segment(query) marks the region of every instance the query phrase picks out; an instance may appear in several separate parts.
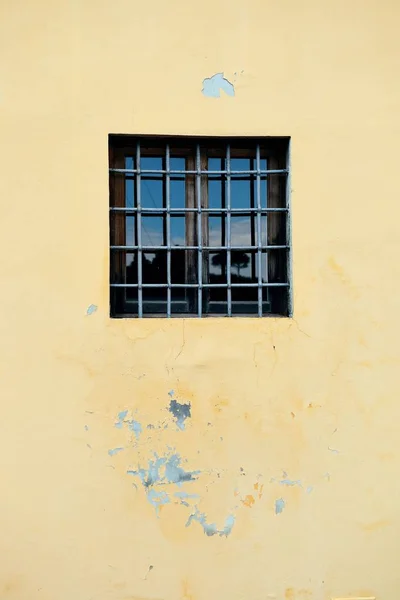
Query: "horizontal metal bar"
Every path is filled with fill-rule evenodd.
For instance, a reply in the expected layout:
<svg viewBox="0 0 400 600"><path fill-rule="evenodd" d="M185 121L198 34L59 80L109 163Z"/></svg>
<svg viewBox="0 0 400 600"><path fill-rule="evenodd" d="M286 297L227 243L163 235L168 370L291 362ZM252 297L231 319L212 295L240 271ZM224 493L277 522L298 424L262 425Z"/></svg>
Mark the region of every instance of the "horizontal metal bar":
<svg viewBox="0 0 400 600"><path fill-rule="evenodd" d="M235 213L239 214L246 213L269 213L276 212L287 213L289 209L285 206L280 208L276 207L274 208L231 208L201 208L201 212L208 213ZM169 210L166 208L143 208L142 206L140 210L142 214L147 213L181 213L179 214L198 212L198 208L170 208ZM137 213L139 209L137 208L114 207L110 207L110 212Z"/></svg>
<svg viewBox="0 0 400 600"><path fill-rule="evenodd" d="M282 282L276 283L266 283L268 282L260 284L256 283L231 283L229 287L226 283L216 284L178 284L173 284L168 285L167 283L141 284L141 288L163 288L167 289L168 287L173 288L221 288L228 289L228 287L237 288L254 288L261 287L259 288L276 287L288 287L289 283ZM112 283L109 287L118 288L139 288L139 284L120 284Z"/></svg>
<svg viewBox="0 0 400 600"><path fill-rule="evenodd" d="M244 251L257 250L259 246L244 245L238 246L215 246L217 247L209 246L169 246L147 245L141 245L140 247L136 245L129 246L119 245L110 246L111 250L120 250L131 251L140 250L144 251L159 250L199 250L199 249L204 250L218 252L216 251L229 250ZM271 250L287 250L291 248L287 245L265 245L260 247L264 251Z"/></svg>
<svg viewBox="0 0 400 600"><path fill-rule="evenodd" d="M138 174L143 175L151 174L156 175L162 175L166 174L173 175L191 175L195 174L200 175L225 175L227 174L232 175L267 175L288 174L288 169L261 170L244 170L240 171L236 170L218 170L214 171L208 170L178 170L152 169L126 169L110 168L108 172L134 175Z"/></svg>

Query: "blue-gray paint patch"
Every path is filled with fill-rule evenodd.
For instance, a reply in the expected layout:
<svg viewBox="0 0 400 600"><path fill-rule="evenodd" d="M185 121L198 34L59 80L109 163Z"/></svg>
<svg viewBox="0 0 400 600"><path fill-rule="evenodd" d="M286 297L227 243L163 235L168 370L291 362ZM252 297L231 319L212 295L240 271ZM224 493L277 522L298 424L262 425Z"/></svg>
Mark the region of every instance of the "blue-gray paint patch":
<svg viewBox="0 0 400 600"><path fill-rule="evenodd" d="M282 498L275 500L275 514L277 514L277 515L282 513L285 507L285 500Z"/></svg>
<svg viewBox="0 0 400 600"><path fill-rule="evenodd" d="M198 522L202 527L204 532L207 536L211 536L218 535L221 537L230 535L231 532L235 523L235 515L230 515L226 518L225 523L223 528L219 530L215 523L207 523L207 518L205 513L200 513L197 508L196 511L190 515L185 527L189 527L193 521Z"/></svg>
<svg viewBox="0 0 400 600"><path fill-rule="evenodd" d="M125 420L128 413L128 410L124 410L124 411L119 412L117 416L117 421L114 425L116 428L121 429L122 429L124 421Z"/></svg>
<svg viewBox="0 0 400 600"><path fill-rule="evenodd" d="M91 304L87 309L86 313L88 317L89 316L93 314L93 313L97 311L98 308L97 305Z"/></svg>
<svg viewBox="0 0 400 600"><path fill-rule="evenodd" d="M176 399L171 399L168 410L174 416L177 425L179 429L184 430L185 428L185 423L186 419L191 417L191 406L190 402L186 404L185 403L181 404Z"/></svg>
<svg viewBox="0 0 400 600"><path fill-rule="evenodd" d="M220 96L221 90L229 96L233 97L235 93L234 85L229 81L225 78L223 73L215 73L212 77L203 79L203 85L202 92L204 96L212 98L219 98Z"/></svg>
<svg viewBox="0 0 400 600"><path fill-rule="evenodd" d="M190 494L184 491L179 491L174 493L174 496L180 499L197 499L201 497L197 494Z"/></svg>
<svg viewBox="0 0 400 600"><path fill-rule="evenodd" d="M328 446L328 450L333 453L336 454L340 453L339 452L339 450L329 447Z"/></svg>
<svg viewBox="0 0 400 600"><path fill-rule="evenodd" d="M147 498L150 503L151 504L155 507L157 516L159 515L159 510L161 505L164 505L169 503L170 501L168 496L166 492L162 491L157 491L153 489L150 489L147 493Z"/></svg>
<svg viewBox="0 0 400 600"><path fill-rule="evenodd" d="M139 439L142 432L142 426L140 422L133 420L131 421L129 421L128 427L135 435L137 441Z"/></svg>
<svg viewBox="0 0 400 600"><path fill-rule="evenodd" d="M122 447L116 447L118 448L110 449L108 451L109 456L113 456L120 452L124 450L124 448Z"/></svg>
<svg viewBox="0 0 400 600"><path fill-rule="evenodd" d="M141 423L133 419L127 419L128 414L128 410L124 410L119 412L117 416L117 420L114 424L115 428L122 429L125 423L127 425L129 430L135 434L136 440L138 440L143 430Z"/></svg>
<svg viewBox="0 0 400 600"><path fill-rule="evenodd" d="M302 483L301 480L292 480L287 478L279 481L279 482L281 485L292 486L297 486L302 487Z"/></svg>
<svg viewBox="0 0 400 600"><path fill-rule="evenodd" d="M181 457L177 453L160 457L156 455L154 460L149 460L147 469L142 468L127 471L127 474L139 477L144 487L148 488L156 484L172 483L180 486L182 483L196 480L201 471L187 471L181 467Z"/></svg>

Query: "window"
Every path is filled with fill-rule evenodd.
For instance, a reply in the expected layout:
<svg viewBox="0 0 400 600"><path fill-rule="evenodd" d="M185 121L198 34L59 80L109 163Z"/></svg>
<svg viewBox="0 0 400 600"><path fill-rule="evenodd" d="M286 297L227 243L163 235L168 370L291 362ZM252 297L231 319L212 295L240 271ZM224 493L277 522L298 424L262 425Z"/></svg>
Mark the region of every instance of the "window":
<svg viewBox="0 0 400 600"><path fill-rule="evenodd" d="M289 198L289 138L191 138L137 137L111 134L109 138L110 170L110 285L112 317L242 316L291 315Z"/></svg>

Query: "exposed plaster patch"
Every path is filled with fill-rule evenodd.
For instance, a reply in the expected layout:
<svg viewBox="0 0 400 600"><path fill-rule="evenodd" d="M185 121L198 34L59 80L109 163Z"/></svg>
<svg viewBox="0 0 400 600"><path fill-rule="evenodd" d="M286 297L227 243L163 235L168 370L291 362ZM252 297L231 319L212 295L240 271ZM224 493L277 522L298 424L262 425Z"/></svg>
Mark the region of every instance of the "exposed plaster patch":
<svg viewBox="0 0 400 600"><path fill-rule="evenodd" d="M91 304L87 309L86 313L88 317L89 316L93 314L93 313L97 311L98 307L97 305Z"/></svg>
<svg viewBox="0 0 400 600"><path fill-rule="evenodd" d="M285 507L285 500L282 498L275 500L275 514L277 514L277 515L282 513Z"/></svg>
<svg viewBox="0 0 400 600"><path fill-rule="evenodd" d="M223 73L217 73L212 76L203 80L203 85L202 92L204 96L212 98L219 98L221 90L229 96L233 97L235 93L234 85L230 81L225 78Z"/></svg>
<svg viewBox="0 0 400 600"><path fill-rule="evenodd" d="M198 522L202 527L204 532L207 536L211 536L218 535L221 537L230 535L231 532L235 523L235 515L230 515L226 518L224 526L221 530L217 529L216 523L207 523L207 518L205 513L200 513L196 507L196 511L190 515L185 527L189 527L193 521Z"/></svg>
<svg viewBox="0 0 400 600"><path fill-rule="evenodd" d="M168 410L174 416L177 425L180 430L185 430L185 423L186 419L191 417L191 406L190 402L186 404L186 403L181 404L175 399L171 399Z"/></svg>
<svg viewBox="0 0 400 600"><path fill-rule="evenodd" d="M113 456L120 452L124 450L124 448L122 447L116 447L118 448L110 449L108 451L109 456Z"/></svg>

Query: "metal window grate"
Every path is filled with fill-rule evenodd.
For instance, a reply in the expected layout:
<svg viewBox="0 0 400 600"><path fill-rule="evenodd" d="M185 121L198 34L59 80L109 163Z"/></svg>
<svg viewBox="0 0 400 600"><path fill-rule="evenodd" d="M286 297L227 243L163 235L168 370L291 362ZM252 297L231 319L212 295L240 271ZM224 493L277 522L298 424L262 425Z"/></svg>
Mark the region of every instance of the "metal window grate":
<svg viewBox="0 0 400 600"><path fill-rule="evenodd" d="M169 138L110 136L110 277L111 317L184 316L263 316L271 314L290 316L292 312L290 238L289 138L232 138Z"/></svg>

